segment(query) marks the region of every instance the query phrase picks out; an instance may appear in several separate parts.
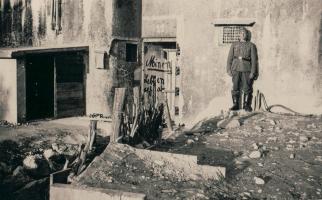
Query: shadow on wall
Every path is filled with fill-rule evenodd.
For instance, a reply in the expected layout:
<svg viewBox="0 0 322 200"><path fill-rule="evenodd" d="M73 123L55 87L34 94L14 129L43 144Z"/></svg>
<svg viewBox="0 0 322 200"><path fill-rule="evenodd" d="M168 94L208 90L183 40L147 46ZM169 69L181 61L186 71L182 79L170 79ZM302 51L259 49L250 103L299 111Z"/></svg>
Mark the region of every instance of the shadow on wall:
<svg viewBox="0 0 322 200"><path fill-rule="evenodd" d="M7 111L8 107L8 101L9 93L9 89L8 91L5 87L4 89L3 83L3 79L4 78L0 77L0 120L3 120L6 116Z"/></svg>

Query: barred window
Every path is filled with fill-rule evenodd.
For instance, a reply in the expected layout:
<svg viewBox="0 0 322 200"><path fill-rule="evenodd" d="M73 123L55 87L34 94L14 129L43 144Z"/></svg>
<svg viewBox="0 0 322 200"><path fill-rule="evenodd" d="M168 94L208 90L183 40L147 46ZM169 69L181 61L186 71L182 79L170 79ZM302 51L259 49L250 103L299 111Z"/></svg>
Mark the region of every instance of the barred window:
<svg viewBox="0 0 322 200"><path fill-rule="evenodd" d="M238 41L239 39L240 32L243 26L224 26L223 28L222 43L224 44L228 44Z"/></svg>

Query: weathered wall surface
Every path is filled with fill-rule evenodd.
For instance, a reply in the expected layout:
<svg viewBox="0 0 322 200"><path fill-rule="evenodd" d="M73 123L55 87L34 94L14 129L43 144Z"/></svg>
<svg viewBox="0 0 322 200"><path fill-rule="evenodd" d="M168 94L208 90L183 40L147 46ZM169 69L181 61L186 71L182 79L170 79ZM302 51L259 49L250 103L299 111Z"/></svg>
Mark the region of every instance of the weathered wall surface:
<svg viewBox="0 0 322 200"><path fill-rule="evenodd" d="M0 120L6 120L15 123L17 123L17 64L15 59L1 59L0 62L0 68L1 72L5 72L0 74Z"/></svg>
<svg viewBox="0 0 322 200"><path fill-rule="evenodd" d="M315 113L322 113L321 57L319 63L319 51L321 55L321 28L322 0L286 0L282 1L274 0L257 1L249 0L214 0L182 1L174 3L168 0L159 1L153 0L144 0L143 5L143 17L169 15L183 16L184 20L177 22L181 30L177 30L177 39L181 48L182 56L182 87L184 100L185 118L190 119L197 117L195 113L200 113L200 117L218 113L222 109L227 109L231 104L230 92L231 88L231 81L225 70L227 57L230 45L219 44L220 29L212 24L217 19L224 19L229 20L251 18L257 23L251 28L252 34L252 41L257 45L259 54L260 76L255 83L255 87L261 90L265 95L269 104L281 103L300 112ZM146 27L143 20L142 28Z"/></svg>
<svg viewBox="0 0 322 200"><path fill-rule="evenodd" d="M97 69L95 60L97 51L106 51L108 54L112 41L112 37L140 37L141 11L141 1L123 0L53 0L0 0L0 47L43 46L49 47L83 45L89 46L89 56L86 86L86 110L87 114L94 113L111 114L113 89L118 85L114 85L116 77L113 76L123 61L120 61L118 57L111 56L109 64L105 69ZM61 18L55 21L55 13L52 2L61 2Z"/></svg>

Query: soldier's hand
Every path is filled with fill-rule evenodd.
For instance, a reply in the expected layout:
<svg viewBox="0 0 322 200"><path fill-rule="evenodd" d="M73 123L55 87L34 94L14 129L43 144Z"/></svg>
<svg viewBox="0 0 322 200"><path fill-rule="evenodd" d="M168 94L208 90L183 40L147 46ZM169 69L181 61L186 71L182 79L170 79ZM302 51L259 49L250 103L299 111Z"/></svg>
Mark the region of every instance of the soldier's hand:
<svg viewBox="0 0 322 200"><path fill-rule="evenodd" d="M254 75L253 73L250 73L249 78L251 80L253 80L255 76Z"/></svg>

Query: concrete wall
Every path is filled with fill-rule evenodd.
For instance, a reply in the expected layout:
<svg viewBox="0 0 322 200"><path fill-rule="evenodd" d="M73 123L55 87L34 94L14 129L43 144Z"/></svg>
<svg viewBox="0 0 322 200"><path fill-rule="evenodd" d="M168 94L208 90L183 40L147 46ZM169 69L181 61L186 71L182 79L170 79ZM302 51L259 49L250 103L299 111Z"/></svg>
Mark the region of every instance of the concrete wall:
<svg viewBox="0 0 322 200"><path fill-rule="evenodd" d="M0 75L0 120L6 120L13 123L17 123L17 63L15 59L0 59L0 71L2 72Z"/></svg>
<svg viewBox="0 0 322 200"><path fill-rule="evenodd" d="M219 19L231 20L242 19L254 19L255 25L251 28L252 34L252 40L258 47L260 70L260 77L255 83L255 87L261 90L265 94L269 104L280 103L290 107L299 112L322 113L322 76L321 55L321 39L322 1L318 0L264 0L224 0L185 0L173 2L169 0L143 0L143 17L177 16L177 40L181 48L182 66L182 86L184 102L185 119L196 119L219 113L221 109L227 109L231 104L230 92L231 88L231 79L225 73L226 61L230 45L223 45L219 43L220 29L212 24ZM148 26L143 22L143 33L150 31L145 29L154 27ZM199 113L198 117L195 113Z"/></svg>
<svg viewBox="0 0 322 200"><path fill-rule="evenodd" d="M0 0L0 47L20 47L24 46L37 47L46 47L50 48L60 46L89 45L89 60L87 73L86 90L86 110L87 114L94 113L101 113L107 115L111 115L113 90L118 85L114 85L116 77L114 77L115 72L123 61L116 56L111 56L108 66L104 69L97 69L95 60L97 57L97 51L104 51L108 53L112 44L113 37L131 37L139 38L141 33L141 1L139 0L69 0L62 0L61 13L61 27L53 31L52 22L52 0ZM126 51L121 49L116 51ZM119 45L120 49L124 46Z"/></svg>

